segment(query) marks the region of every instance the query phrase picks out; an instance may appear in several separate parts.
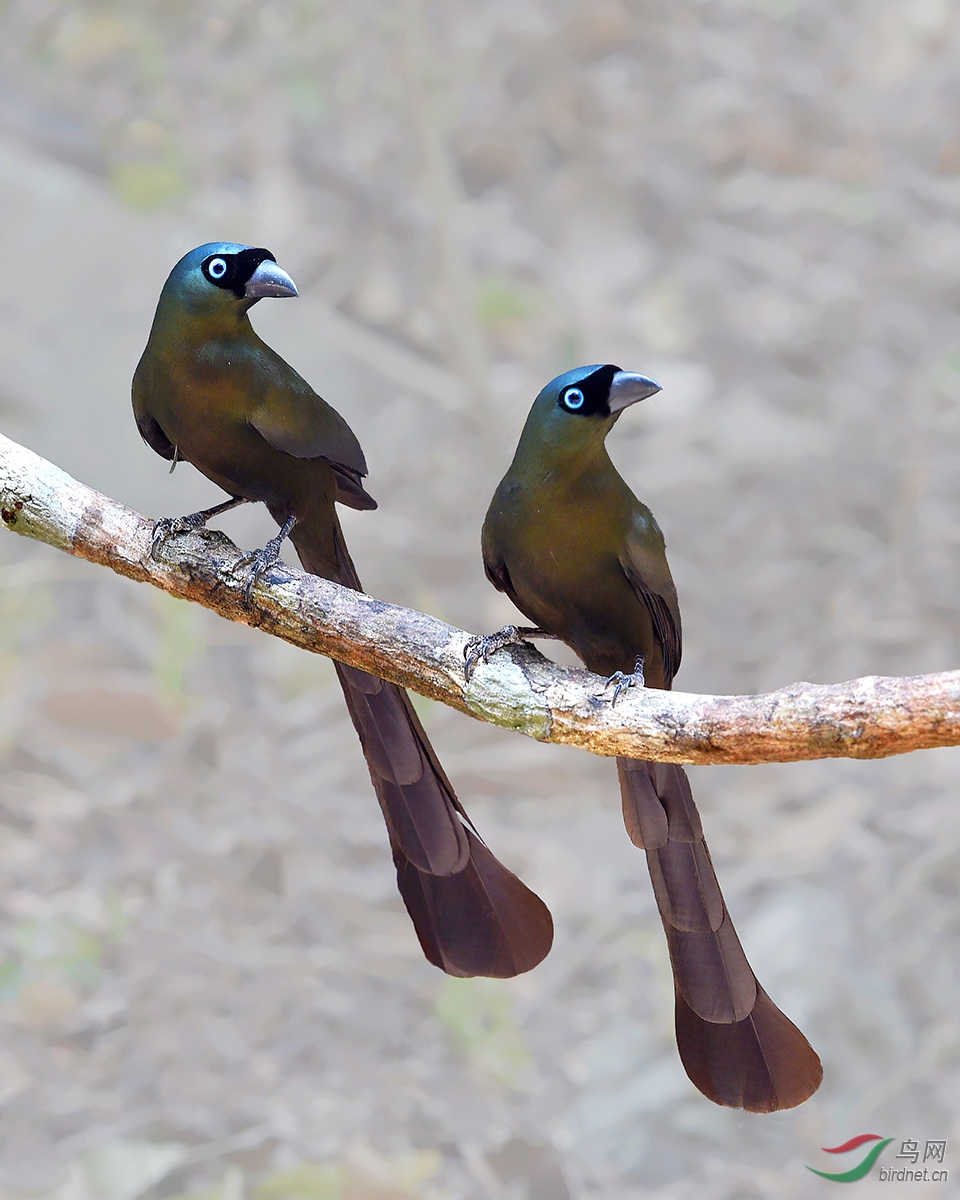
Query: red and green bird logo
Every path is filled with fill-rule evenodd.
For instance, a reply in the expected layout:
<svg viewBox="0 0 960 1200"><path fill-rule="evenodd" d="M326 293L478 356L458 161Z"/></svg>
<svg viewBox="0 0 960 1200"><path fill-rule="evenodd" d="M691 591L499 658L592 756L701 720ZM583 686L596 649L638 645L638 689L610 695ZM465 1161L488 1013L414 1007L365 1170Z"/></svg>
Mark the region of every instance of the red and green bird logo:
<svg viewBox="0 0 960 1200"><path fill-rule="evenodd" d="M828 1180L846 1183L860 1180L870 1171L885 1148L894 1139L888 1138L881 1140L880 1135L870 1134L863 1134L852 1138L838 1147L822 1148L826 1153L837 1154L847 1153L860 1147L869 1142L877 1142L867 1153L860 1163L845 1172L835 1173L824 1172L808 1166L807 1169Z"/></svg>

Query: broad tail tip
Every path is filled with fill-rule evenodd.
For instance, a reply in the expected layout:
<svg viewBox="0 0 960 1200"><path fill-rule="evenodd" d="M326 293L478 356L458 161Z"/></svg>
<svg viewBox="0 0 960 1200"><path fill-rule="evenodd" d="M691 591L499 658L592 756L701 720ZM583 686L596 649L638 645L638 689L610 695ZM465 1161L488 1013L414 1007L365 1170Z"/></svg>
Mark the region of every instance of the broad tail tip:
<svg viewBox="0 0 960 1200"><path fill-rule="evenodd" d="M777 1007L757 984L757 1001L751 1013L741 1021L716 1025L697 1016L678 993L676 1000L676 1034L681 1059L690 1080L707 1098L720 1105L757 1113L768 1113L797 1107L813 1095L822 1083L823 1071L820 1059L801 1032Z"/></svg>

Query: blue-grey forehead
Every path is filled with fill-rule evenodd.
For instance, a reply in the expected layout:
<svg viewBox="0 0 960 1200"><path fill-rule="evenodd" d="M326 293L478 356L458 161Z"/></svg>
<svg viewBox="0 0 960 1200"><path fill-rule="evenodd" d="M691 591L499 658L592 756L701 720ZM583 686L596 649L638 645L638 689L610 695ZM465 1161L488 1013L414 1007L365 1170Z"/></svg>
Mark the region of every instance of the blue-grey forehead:
<svg viewBox="0 0 960 1200"><path fill-rule="evenodd" d="M610 364L591 364L571 369L555 378L541 391L540 396L559 396L567 387L578 386L590 391L599 390L606 394L612 379L618 368Z"/></svg>
<svg viewBox="0 0 960 1200"><path fill-rule="evenodd" d="M198 266L209 256L217 254L229 255L238 253L251 248L244 244L222 242L210 242L199 246L188 252L179 262L184 266Z"/></svg>
<svg viewBox="0 0 960 1200"><path fill-rule="evenodd" d="M560 391L566 387L581 383L603 368L604 364L592 364L572 369L555 378L548 387Z"/></svg>

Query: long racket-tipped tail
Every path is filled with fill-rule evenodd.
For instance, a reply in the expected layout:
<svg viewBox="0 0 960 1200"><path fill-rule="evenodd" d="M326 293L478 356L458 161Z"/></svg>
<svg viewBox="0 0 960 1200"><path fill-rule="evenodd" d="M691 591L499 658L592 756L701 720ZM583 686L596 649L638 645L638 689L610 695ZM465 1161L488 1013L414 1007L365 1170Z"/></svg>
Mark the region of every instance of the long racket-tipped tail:
<svg viewBox="0 0 960 1200"><path fill-rule="evenodd" d="M451 975L510 977L534 968L551 949L553 934L552 917L543 902L495 858L473 829L404 690L361 671L335 663L350 716L357 731L388 831L401 894L427 959ZM293 539L305 570L329 576L322 554L311 555L309 529L297 526ZM342 585L362 590L338 524L336 531L337 579Z"/></svg>
<svg viewBox="0 0 960 1200"><path fill-rule="evenodd" d="M552 948L553 920L542 901L495 858L473 829L436 757L404 690L337 664L346 702L362 743L372 781L387 825L401 894L427 959L449 974L460 976L512 977L535 967ZM418 778L385 775L384 767L402 756L407 762L420 761Z"/></svg>
<svg viewBox="0 0 960 1200"><path fill-rule="evenodd" d="M676 1035L682 1063L693 1084L713 1102L758 1113L792 1108L812 1096L823 1077L820 1060L798 1028L784 1016L759 985L741 947L721 893L685 772L677 765L618 758L625 826L633 842L646 851L651 879L669 947L676 992Z"/></svg>

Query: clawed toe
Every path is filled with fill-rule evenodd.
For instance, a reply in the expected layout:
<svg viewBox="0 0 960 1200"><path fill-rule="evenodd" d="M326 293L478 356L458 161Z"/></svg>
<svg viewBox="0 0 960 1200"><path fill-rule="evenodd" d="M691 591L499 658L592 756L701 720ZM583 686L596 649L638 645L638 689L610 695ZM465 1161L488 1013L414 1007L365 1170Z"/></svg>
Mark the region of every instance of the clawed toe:
<svg viewBox="0 0 960 1200"><path fill-rule="evenodd" d="M614 690L611 702L611 707L615 705L621 693L628 688L635 685L635 677L631 674L626 674L620 671L617 671L606 679L604 685L604 692L612 686Z"/></svg>
<svg viewBox="0 0 960 1200"><path fill-rule="evenodd" d="M199 516L199 514L191 514L191 516L176 518L165 517L160 519L155 523L152 533L150 555L155 559L162 546L171 538L193 530L201 526L204 522L191 520L192 516Z"/></svg>
<svg viewBox="0 0 960 1200"><path fill-rule="evenodd" d="M471 639L464 648L465 671L465 678L469 682L476 666L481 661L488 662L490 655L510 645L515 644L523 639L517 627L513 625L508 625L493 634L477 636Z"/></svg>
<svg viewBox="0 0 960 1200"><path fill-rule="evenodd" d="M257 581L273 566L279 561L279 550L274 550L268 543L267 547L246 553L238 560L233 569L234 575L240 575L245 567L249 567L243 587L244 602L249 605L252 599L252 590Z"/></svg>
<svg viewBox="0 0 960 1200"><path fill-rule="evenodd" d="M168 538L172 535L174 521L170 518L161 518L154 525L151 539L150 556L156 560L160 548Z"/></svg>
<svg viewBox="0 0 960 1200"><path fill-rule="evenodd" d="M237 561L233 568L233 574L239 575L244 567L251 565L243 587L244 601L248 606L251 602L253 586L268 570L279 562L282 544L296 524L296 517L291 515L284 523L278 535L267 543L263 548L245 553Z"/></svg>
<svg viewBox="0 0 960 1200"><path fill-rule="evenodd" d="M629 674L622 671L616 671L604 681L604 691L614 686L614 691L611 701L611 707L615 705L622 692L634 686L641 687L645 686L644 667L644 657L638 655L634 672ZM602 703L603 697L595 697L596 703Z"/></svg>
<svg viewBox="0 0 960 1200"><path fill-rule="evenodd" d="M465 676L468 682L478 662L487 662L490 655L508 646L520 644L532 638L556 639L558 635L536 626L525 626L507 625L493 634L474 637L464 646Z"/></svg>
<svg viewBox="0 0 960 1200"><path fill-rule="evenodd" d="M234 496L228 500L210 508L176 518L163 517L155 523L152 533L150 555L156 560L158 550L171 537L203 528L212 517L219 515L248 502L244 497Z"/></svg>

